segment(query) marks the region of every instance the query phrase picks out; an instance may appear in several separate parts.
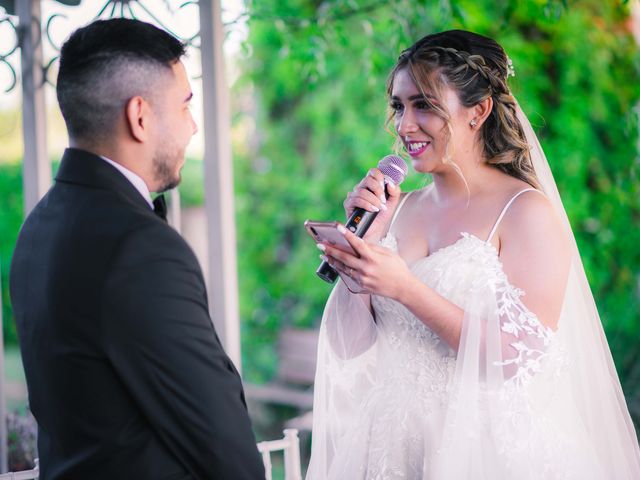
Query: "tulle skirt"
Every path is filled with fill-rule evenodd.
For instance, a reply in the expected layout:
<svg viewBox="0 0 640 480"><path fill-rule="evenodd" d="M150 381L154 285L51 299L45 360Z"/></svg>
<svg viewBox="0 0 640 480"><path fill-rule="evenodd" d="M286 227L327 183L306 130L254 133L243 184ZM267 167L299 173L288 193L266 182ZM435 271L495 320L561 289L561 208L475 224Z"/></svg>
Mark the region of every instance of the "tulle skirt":
<svg viewBox="0 0 640 480"><path fill-rule="evenodd" d="M483 478L529 480L602 480L608 478L598 464L597 455L587 443L587 435L578 433L585 427L575 422L576 417L564 409L571 408L565 391L559 390L546 406L546 411L519 411L510 415L506 398L486 398L488 416L492 418L491 427L473 431L474 441L482 445L479 456L463 463L457 462L450 456L450 449L441 452L450 395L455 394L445 385L421 385L407 381L406 375L390 376L371 390L369 395L362 403L348 430L340 441L327 479L380 480L446 480ZM505 433L500 439L501 432L494 430L500 425ZM425 387L432 390L432 395L425 395Z"/></svg>

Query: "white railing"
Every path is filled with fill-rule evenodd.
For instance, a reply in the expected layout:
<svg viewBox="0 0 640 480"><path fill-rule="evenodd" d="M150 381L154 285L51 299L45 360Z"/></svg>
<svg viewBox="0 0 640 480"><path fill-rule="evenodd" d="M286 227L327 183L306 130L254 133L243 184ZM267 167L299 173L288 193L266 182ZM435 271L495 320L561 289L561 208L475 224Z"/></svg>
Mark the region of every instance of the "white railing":
<svg viewBox="0 0 640 480"><path fill-rule="evenodd" d="M266 474L266 480L272 480L271 452L283 450L284 452L285 480L302 480L300 461L300 456L298 432L296 429L284 429L284 438L278 440L258 442L258 449L262 456Z"/></svg>
<svg viewBox="0 0 640 480"><path fill-rule="evenodd" d="M0 480L34 480L38 479L39 475L39 471L38 458L35 461L35 468L31 470L15 472L6 473L4 474L0 474Z"/></svg>

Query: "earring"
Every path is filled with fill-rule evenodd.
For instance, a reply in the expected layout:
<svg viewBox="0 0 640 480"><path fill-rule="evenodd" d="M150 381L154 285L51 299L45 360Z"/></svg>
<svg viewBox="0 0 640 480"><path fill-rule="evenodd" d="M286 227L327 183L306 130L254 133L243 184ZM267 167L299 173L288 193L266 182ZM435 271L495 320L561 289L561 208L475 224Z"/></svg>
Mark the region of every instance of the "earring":
<svg viewBox="0 0 640 480"><path fill-rule="evenodd" d="M475 128L477 125L477 121L476 119L472 119L470 122L470 126L473 128Z"/></svg>

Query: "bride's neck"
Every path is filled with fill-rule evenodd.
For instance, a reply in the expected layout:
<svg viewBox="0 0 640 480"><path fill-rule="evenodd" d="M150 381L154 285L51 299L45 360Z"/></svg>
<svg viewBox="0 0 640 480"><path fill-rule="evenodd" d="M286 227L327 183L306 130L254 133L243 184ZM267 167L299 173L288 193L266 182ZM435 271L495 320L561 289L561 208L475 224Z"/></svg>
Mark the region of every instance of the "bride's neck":
<svg viewBox="0 0 640 480"><path fill-rule="evenodd" d="M443 171L432 173L435 197L436 201L444 206L456 204L461 202L465 204L478 193L484 190L495 180L496 170L492 167L483 162L478 164L460 168L460 173L450 166Z"/></svg>

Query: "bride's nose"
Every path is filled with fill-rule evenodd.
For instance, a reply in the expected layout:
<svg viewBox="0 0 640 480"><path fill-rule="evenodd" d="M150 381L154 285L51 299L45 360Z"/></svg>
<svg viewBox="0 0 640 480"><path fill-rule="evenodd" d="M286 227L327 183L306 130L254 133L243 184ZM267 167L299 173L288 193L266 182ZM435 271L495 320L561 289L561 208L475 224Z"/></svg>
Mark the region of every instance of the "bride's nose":
<svg viewBox="0 0 640 480"><path fill-rule="evenodd" d="M405 110L402 115L399 119L396 124L396 130L400 136L404 136L411 133L414 133L418 128L413 115L410 110Z"/></svg>

